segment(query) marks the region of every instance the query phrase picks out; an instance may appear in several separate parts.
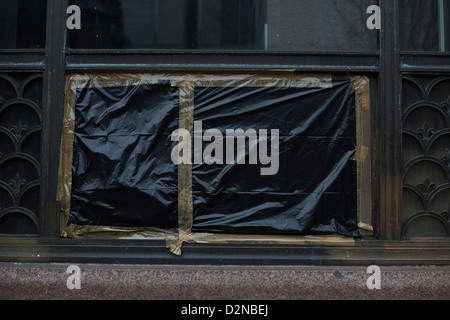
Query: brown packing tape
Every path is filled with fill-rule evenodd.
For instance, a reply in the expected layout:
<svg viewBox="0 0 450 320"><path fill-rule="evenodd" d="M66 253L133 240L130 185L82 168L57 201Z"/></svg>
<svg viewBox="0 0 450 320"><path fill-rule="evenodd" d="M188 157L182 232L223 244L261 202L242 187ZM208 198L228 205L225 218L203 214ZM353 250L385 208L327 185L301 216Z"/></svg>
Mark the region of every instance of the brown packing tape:
<svg viewBox="0 0 450 320"><path fill-rule="evenodd" d="M179 229L177 241L174 242L172 239L168 240L166 246L170 248L171 252L177 255L181 255L181 248L182 244L189 236L192 228L193 220L192 184L192 164L178 164L178 229ZM180 92L179 121L179 128L188 130L192 138L193 136L194 110L194 90L195 84L190 81L179 82Z"/></svg>
<svg viewBox="0 0 450 320"><path fill-rule="evenodd" d="M255 72L238 74L224 71L220 72L192 73L188 71L184 73L175 72L131 74L120 73L98 74L78 74L67 77L78 82L78 87L104 87L128 85L135 85L149 83L154 83L160 80L165 80L174 81L173 86L179 86L178 82L181 83L195 83L196 86L268 86L291 87L328 87L332 86L332 77L328 74L299 74L291 72L282 71L270 72Z"/></svg>
<svg viewBox="0 0 450 320"><path fill-rule="evenodd" d="M61 151L59 173L59 179L58 198L61 203L62 216L60 220L61 228L61 236L66 237L72 235L71 230L66 228L70 206L71 185L72 177L72 170L71 168L72 164L73 146L74 124L75 116L74 109L75 93L77 82L69 77L66 81L64 105L64 115L61 142Z"/></svg>
<svg viewBox="0 0 450 320"><path fill-rule="evenodd" d="M194 86L255 86L262 87L266 86L321 87L332 87L332 76L328 74L299 74L290 70L278 70L273 72L256 72L240 74L225 71L221 72L201 73L191 72L165 72L138 74L113 73L109 74L76 74L67 77L64 105L64 114L63 133L61 141L60 179L58 197L62 205L61 234L66 237L81 238L156 239L165 239L167 248L176 255L180 255L183 242L209 243L247 243L270 244L347 244L354 243L353 238L344 237L336 235L324 236L276 236L191 233L193 218L192 187L192 165L184 164L178 166L178 220L179 228L175 229L145 228L133 228L102 226L84 226L67 224L70 207L71 175L74 121L75 95L76 88L93 87L123 86L153 83L159 80L170 80L172 85L180 87L180 102L179 119L180 127L189 130L192 134L194 118ZM363 98L368 98L368 78L352 77L353 82ZM362 226L366 226L365 222L360 221ZM367 106L358 98L362 105Z"/></svg>
<svg viewBox="0 0 450 320"><path fill-rule="evenodd" d="M370 84L369 80L366 76L352 75L346 75L352 81L352 85L355 91L356 117L356 127L357 145L355 159L357 162L357 188L358 194L357 198L358 206L358 224L361 234L366 235L373 234L372 217L372 206L373 206L371 194L372 194L372 169L371 164L372 158L370 154L371 146L371 137Z"/></svg>
<svg viewBox="0 0 450 320"><path fill-rule="evenodd" d="M308 87L320 87L324 88L332 86L332 79L331 75L320 75L304 74L300 75L292 74L287 77L285 73L281 73L277 78L275 74L270 77L259 75L261 76L248 76L244 78L239 77L234 79L228 79L230 78L223 79L219 77L214 77L195 81L196 86L205 87L235 87L239 86L246 87L295 87L299 88Z"/></svg>
<svg viewBox="0 0 450 320"><path fill-rule="evenodd" d="M177 230L175 229L167 229L152 227L117 227L113 226L81 225L70 224L70 238L87 238L118 239L143 239L166 240L168 236L176 234Z"/></svg>
<svg viewBox="0 0 450 320"><path fill-rule="evenodd" d="M351 245L355 244L355 240L351 237L347 237L335 234L333 235L297 235L299 236L291 235L260 235L254 234L250 235L242 234L224 234L202 233L191 233L189 238L185 241L191 243L202 243L243 244L280 244L299 245L304 244L343 245L341 244Z"/></svg>

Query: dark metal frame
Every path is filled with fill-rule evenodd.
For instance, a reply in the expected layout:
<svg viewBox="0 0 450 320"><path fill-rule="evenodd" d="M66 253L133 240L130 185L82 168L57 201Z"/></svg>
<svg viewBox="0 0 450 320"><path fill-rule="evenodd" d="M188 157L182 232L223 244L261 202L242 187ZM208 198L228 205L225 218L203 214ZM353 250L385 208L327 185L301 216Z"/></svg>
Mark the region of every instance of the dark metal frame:
<svg viewBox="0 0 450 320"><path fill-rule="evenodd" d="M229 53L211 51L207 52L179 51L144 50L92 50L71 49L67 50L67 71L97 70L110 71L123 71L174 70L256 70L279 69L293 69L306 72L350 72L375 73L379 71L378 53L314 53L310 52L297 54L282 52L268 54L267 52L227 52Z"/></svg>
<svg viewBox="0 0 450 320"><path fill-rule="evenodd" d="M378 191L379 199L380 239L397 240L400 236L402 202L403 198L401 184L402 179L401 142L401 119L399 98L401 90L399 63L399 30L398 26L399 8L398 1L383 0L380 4L382 15L382 27L380 31L380 61L379 84L380 89L378 98L380 103L377 121L377 144L378 150L377 154L379 187Z"/></svg>
<svg viewBox="0 0 450 320"><path fill-rule="evenodd" d="M401 82L403 73L433 73L450 72L450 54L408 53L400 52L398 28L399 0L379 0L382 17L379 52L371 53L303 53L207 52L148 50L73 50L65 48L66 30L65 24L67 0L47 0L47 37L45 50L0 50L0 71L34 71L43 73L44 80L42 129L41 208L41 229L38 237L0 237L0 261L64 262L130 263L233 264L332 264L336 265L355 264L450 264L450 241L442 239L401 240L402 219L402 133ZM60 204L56 202L60 138L65 75L70 72L87 70L92 71L197 70L213 69L218 70L235 70L276 69L282 68L308 72L347 72L367 74L375 85L372 89L374 120L374 155L376 184L372 187L376 204L374 209L375 235L371 238L364 238L353 245L251 245L184 244L182 256L175 256L166 249L164 241L146 240L122 240L66 239L60 238L59 229Z"/></svg>

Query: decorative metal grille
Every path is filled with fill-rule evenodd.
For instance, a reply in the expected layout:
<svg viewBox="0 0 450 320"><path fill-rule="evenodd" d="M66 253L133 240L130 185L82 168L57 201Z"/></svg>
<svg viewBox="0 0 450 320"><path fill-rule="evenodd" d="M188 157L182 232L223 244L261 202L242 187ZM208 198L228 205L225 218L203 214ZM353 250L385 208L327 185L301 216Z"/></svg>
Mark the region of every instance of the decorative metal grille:
<svg viewBox="0 0 450 320"><path fill-rule="evenodd" d="M42 88L42 73L0 73L0 234L38 234L39 228L40 160L40 155Z"/></svg>
<svg viewBox="0 0 450 320"><path fill-rule="evenodd" d="M403 220L402 237L450 237L450 232L450 98L450 76L435 77L429 76L412 77L404 75L402 100L403 108L403 188L404 192L403 205Z"/></svg>

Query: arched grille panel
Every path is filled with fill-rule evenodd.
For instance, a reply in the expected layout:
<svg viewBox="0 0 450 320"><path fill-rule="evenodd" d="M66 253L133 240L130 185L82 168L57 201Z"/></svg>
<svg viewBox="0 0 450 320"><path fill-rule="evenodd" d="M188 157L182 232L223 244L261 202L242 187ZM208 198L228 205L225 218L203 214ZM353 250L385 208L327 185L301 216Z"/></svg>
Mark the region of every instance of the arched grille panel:
<svg viewBox="0 0 450 320"><path fill-rule="evenodd" d="M417 237L450 237L450 218L449 214L450 208L450 77L446 76L436 77L423 76L419 77L405 76L403 80L403 157L403 188L404 192L403 203L404 204L402 238Z"/></svg>
<svg viewBox="0 0 450 320"><path fill-rule="evenodd" d="M39 217L40 179L41 175L40 164L40 150L42 115L42 75L38 73L0 73L0 200L0 234L39 234Z"/></svg>

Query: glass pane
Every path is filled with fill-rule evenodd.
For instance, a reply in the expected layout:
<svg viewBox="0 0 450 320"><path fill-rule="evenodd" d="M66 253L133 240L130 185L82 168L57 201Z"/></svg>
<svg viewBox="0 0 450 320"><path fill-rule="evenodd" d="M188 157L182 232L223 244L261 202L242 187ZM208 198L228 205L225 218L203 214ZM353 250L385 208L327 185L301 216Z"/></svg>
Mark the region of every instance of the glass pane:
<svg viewBox="0 0 450 320"><path fill-rule="evenodd" d="M450 50L450 0L400 0L400 49L406 51L446 51Z"/></svg>
<svg viewBox="0 0 450 320"><path fill-rule="evenodd" d="M45 30L46 24L46 0L0 0L0 49L20 49L43 48L45 47L46 34Z"/></svg>
<svg viewBox="0 0 450 320"><path fill-rule="evenodd" d="M377 51L378 32L367 28L366 21L369 16L366 12L368 6L375 2L371 0L303 0L126 0L73 0L69 2L79 6L81 11L81 29L69 30L68 43L71 48L191 49L208 50L315 51Z"/></svg>
<svg viewBox="0 0 450 320"><path fill-rule="evenodd" d="M376 51L378 42L378 32L367 28L366 22L370 15L365 12L370 5L377 4L377 1L367 0L305 0L301 1L295 0L268 0L268 37L269 49L295 51L351 51L355 52L368 51Z"/></svg>

